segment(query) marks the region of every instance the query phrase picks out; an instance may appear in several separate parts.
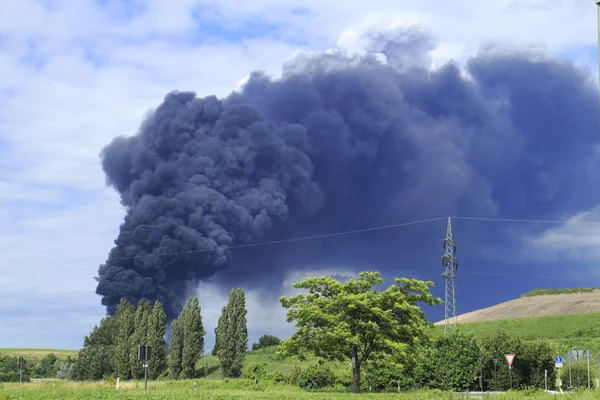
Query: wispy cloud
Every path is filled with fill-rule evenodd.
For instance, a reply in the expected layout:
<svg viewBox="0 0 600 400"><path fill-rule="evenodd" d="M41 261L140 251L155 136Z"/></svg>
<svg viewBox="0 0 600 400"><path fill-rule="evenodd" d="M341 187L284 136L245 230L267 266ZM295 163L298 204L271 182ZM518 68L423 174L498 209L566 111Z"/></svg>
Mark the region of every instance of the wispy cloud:
<svg viewBox="0 0 600 400"><path fill-rule="evenodd" d="M277 76L285 59L302 50L323 50L337 45L360 51L361 33L374 26L408 21L430 25L442 40L432 57L437 64L451 57L461 61L485 39L506 39L521 42L543 42L554 52L596 46L594 6L586 0L526 1L499 0L491 3L472 0L457 0L449 3L427 0L322 1L312 0L199 1L191 0L165 1L73 0L58 2L23 0L0 2L0 227L0 248L4 252L0 264L3 293L12 302L11 315L0 315L0 338L5 346L55 346L76 348L102 314L93 279L98 265L104 261L124 215L115 193L106 187L98 156L101 148L117 135L134 135L145 113L158 104L169 90L195 90L201 95L225 95L236 88L236 84L254 70L261 69ZM265 305L256 303L249 294L251 312L256 314L257 332L277 320ZM86 308L77 315L60 314L64 323L55 324L43 310L51 297L55 309ZM52 297L54 293L90 293L79 297ZM572 57L584 63L595 61L577 53ZM18 302L15 296L26 294L31 303ZM218 301L209 310L221 310Z"/></svg>

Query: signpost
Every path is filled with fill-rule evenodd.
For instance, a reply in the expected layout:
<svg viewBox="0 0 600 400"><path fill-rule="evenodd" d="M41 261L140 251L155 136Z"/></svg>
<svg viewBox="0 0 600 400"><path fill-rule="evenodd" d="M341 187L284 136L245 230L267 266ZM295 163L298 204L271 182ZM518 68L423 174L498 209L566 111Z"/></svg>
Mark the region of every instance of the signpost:
<svg viewBox="0 0 600 400"><path fill-rule="evenodd" d="M510 382L510 387L512 391L512 364L514 360L515 356L515 354L505 354L504 356L508 364L509 368Z"/></svg>
<svg viewBox="0 0 600 400"><path fill-rule="evenodd" d="M144 346L138 346L138 360L143 361L144 373L144 390L147 391L147 380L148 366L148 362L151 358L152 354L152 347L147 345L142 345Z"/></svg>
<svg viewBox="0 0 600 400"><path fill-rule="evenodd" d="M24 362L24 358L23 356L19 356L19 361L18 359L19 364L20 382L20 389L22 389L22 371Z"/></svg>
<svg viewBox="0 0 600 400"><path fill-rule="evenodd" d="M555 366L558 370L558 377L560 383L561 378L561 374L560 372L563 366L563 358L560 356L556 356L555 359Z"/></svg>
<svg viewBox="0 0 600 400"><path fill-rule="evenodd" d="M496 391L498 387L497 382L497 366L499 359L497 358L493 358L494 368L494 378L495 386L494 384Z"/></svg>

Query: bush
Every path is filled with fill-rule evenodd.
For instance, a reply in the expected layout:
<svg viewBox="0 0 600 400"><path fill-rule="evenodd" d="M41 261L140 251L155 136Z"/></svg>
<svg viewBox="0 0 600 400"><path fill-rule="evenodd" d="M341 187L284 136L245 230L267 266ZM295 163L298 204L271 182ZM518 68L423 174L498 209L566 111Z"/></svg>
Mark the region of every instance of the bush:
<svg viewBox="0 0 600 400"><path fill-rule="evenodd" d="M314 365L309 367L304 371L300 374L299 381L299 386L304 389L309 390L315 390L324 388L329 386L333 386L336 382L336 377L329 367L324 365Z"/></svg>
<svg viewBox="0 0 600 400"><path fill-rule="evenodd" d="M243 369L242 377L248 379L256 379L254 378L265 379L267 376L267 363L251 363Z"/></svg>

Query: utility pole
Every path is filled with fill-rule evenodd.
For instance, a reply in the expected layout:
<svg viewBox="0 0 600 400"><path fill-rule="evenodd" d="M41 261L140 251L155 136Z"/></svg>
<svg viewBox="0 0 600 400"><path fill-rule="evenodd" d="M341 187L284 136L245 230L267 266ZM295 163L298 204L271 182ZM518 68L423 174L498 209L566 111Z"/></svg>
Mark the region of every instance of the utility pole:
<svg viewBox="0 0 600 400"><path fill-rule="evenodd" d="M19 380L20 385L20 389L22 389L22 371L24 362L24 358L21 354L21 356L19 356L19 364L20 382Z"/></svg>
<svg viewBox="0 0 600 400"><path fill-rule="evenodd" d="M148 362L151 358L152 354L152 347L147 345L142 345L144 346L138 346L138 360L143 361L144 373L144 390L147 391L147 384L148 366Z"/></svg>
<svg viewBox="0 0 600 400"><path fill-rule="evenodd" d="M445 270L442 276L445 280L445 334L447 334L450 329L456 329L457 325L455 286L455 282L458 278L457 277L458 263L455 257L456 249L456 245L453 239L452 234L451 219L448 217L447 230L447 234L443 242L445 253L442 257L442 264Z"/></svg>

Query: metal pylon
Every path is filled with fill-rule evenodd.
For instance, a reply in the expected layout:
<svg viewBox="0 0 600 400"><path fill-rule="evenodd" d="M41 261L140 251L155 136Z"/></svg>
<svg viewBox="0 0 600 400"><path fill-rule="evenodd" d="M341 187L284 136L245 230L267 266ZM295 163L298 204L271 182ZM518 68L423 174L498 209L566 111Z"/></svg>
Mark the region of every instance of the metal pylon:
<svg viewBox="0 0 600 400"><path fill-rule="evenodd" d="M456 301L455 282L458 278L457 277L458 263L455 257L456 249L456 245L452 237L451 219L448 217L447 232L446 238L443 241L445 253L442 257L442 264L445 270L442 276L445 280L445 334L451 329L456 329L457 324L456 307Z"/></svg>

